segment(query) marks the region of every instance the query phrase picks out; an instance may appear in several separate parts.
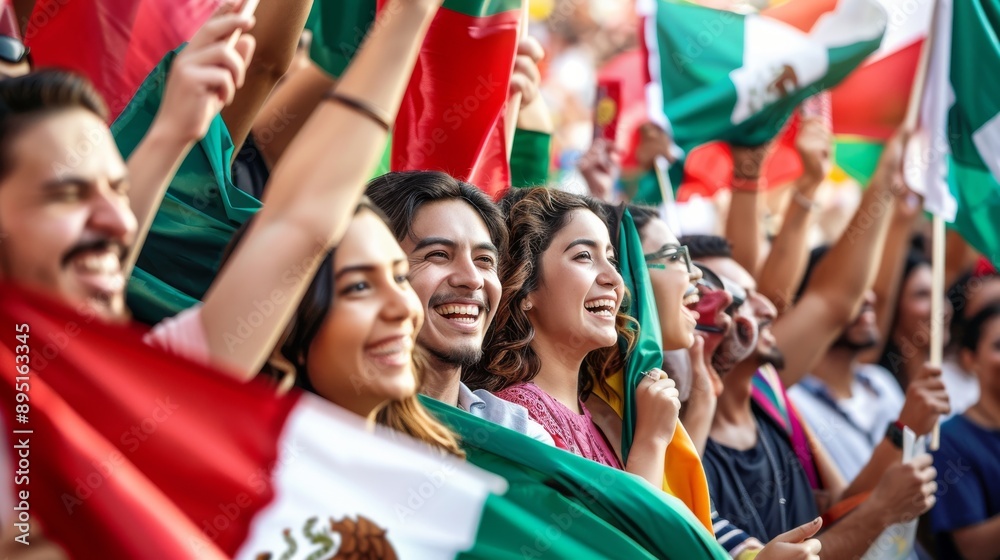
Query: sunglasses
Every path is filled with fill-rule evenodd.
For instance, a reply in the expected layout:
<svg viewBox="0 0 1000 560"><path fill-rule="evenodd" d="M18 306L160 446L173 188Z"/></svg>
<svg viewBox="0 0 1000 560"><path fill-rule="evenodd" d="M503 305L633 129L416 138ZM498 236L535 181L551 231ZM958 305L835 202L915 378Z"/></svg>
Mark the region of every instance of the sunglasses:
<svg viewBox="0 0 1000 560"><path fill-rule="evenodd" d="M6 36L0 36L0 60L12 64L18 64L26 60L30 63L30 49L20 41L14 38Z"/></svg>
<svg viewBox="0 0 1000 560"><path fill-rule="evenodd" d="M747 299L747 293L743 288L730 281L720 277L707 267L699 263L694 264L702 273L702 278L698 284L714 290L723 290L727 292L732 296L733 300L732 304L726 308L725 313L732 315Z"/></svg>
<svg viewBox="0 0 1000 560"><path fill-rule="evenodd" d="M649 269L658 269L662 270L666 269L668 265L683 262L689 275L693 272L693 266L688 247L681 245L668 245L655 252L649 254L645 254L644 258Z"/></svg>

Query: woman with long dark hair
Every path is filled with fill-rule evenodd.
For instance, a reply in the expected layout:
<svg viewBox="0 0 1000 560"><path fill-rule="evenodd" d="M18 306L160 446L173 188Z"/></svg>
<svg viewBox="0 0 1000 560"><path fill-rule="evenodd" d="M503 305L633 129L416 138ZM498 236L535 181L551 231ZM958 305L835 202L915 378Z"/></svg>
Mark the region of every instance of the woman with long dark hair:
<svg viewBox="0 0 1000 560"><path fill-rule="evenodd" d="M672 436L679 406L676 388L661 370L652 370L637 390L638 418L635 441L628 462L625 466L583 403L596 386L606 384L607 376L623 367L618 342L622 336L631 348L635 333L621 309L626 294L617 268L603 209L596 201L557 191L542 189L512 191L501 203L509 229L509 249L500 261L500 275L503 291L494 324L485 341L483 361L465 374L467 385L486 389L525 408L552 436L557 446L592 460L637 474L659 487L662 483L664 451Z"/></svg>

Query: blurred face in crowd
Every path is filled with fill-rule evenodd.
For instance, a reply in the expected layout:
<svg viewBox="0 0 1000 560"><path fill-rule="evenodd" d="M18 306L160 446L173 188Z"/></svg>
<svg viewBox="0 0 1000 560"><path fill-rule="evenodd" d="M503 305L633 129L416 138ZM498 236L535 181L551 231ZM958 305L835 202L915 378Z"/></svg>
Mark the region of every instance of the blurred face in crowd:
<svg viewBox="0 0 1000 560"><path fill-rule="evenodd" d="M410 229L410 235L403 240L402 247L409 257L411 283L423 305L426 319L418 340L434 357L447 364L468 365L476 363L481 358L483 339L496 311L501 292L497 265L499 256L485 223L475 208L461 199L430 202L421 206Z"/></svg>
<svg viewBox="0 0 1000 560"><path fill-rule="evenodd" d="M896 325L893 332L893 337L897 344L903 347L907 346L922 349L929 349L930 345L931 300L932 296L932 278L931 267L925 263L915 267L904 280L900 294ZM950 321L952 309L950 302L945 297L943 293L937 296L945 299L945 311L944 344L948 343L948 330L947 326Z"/></svg>
<svg viewBox="0 0 1000 560"><path fill-rule="evenodd" d="M875 292L870 289L865 292L860 310L856 318L842 334L841 338L836 342L837 346L859 351L868 349L878 344L879 334L874 306L876 299Z"/></svg>
<svg viewBox="0 0 1000 560"><path fill-rule="evenodd" d="M423 319L422 305L407 280L409 268L406 256L385 224L371 211L362 209L353 219L334 257L333 303L325 320L310 346L307 367L310 381L318 394L336 404L366 417L387 401L401 400L414 394L417 390L412 354Z"/></svg>
<svg viewBox="0 0 1000 560"><path fill-rule="evenodd" d="M527 314L534 329L536 339L544 338L562 345L571 353L585 353L617 344L616 316L620 308L624 294L623 281L615 266L613 249L606 224L590 210L577 209L568 214L566 225L556 233L549 246L540 257L539 287L528 295L526 300L531 306Z"/></svg>
<svg viewBox="0 0 1000 560"><path fill-rule="evenodd" d="M975 373L979 381L981 392L981 399L990 399L994 402L1000 402L1000 315L996 315L984 322L981 329L978 343L975 352L963 349L962 354L963 367Z"/></svg>
<svg viewBox="0 0 1000 560"><path fill-rule="evenodd" d="M740 358L744 344L749 344L752 352L761 362L773 364L780 369L783 365L783 356L777 346L777 342L771 330L771 326L777 316L777 310L771 301L756 290L756 282L750 274L733 259L714 257L703 259L703 263L721 277L739 286L746 294L747 298L744 304L737 309L734 316L734 336L729 338L739 343L729 347L724 342L716 353L719 363L716 368L720 373L731 370L734 366L747 357ZM748 320L754 327L747 325Z"/></svg>
<svg viewBox="0 0 1000 560"><path fill-rule="evenodd" d="M696 284L701 277L701 272L691 264L686 248L682 248L676 237L670 230L666 223L658 219L652 219L642 228L642 250L645 255L657 308L661 330L663 350L672 350L688 348L694 343L694 333L698 318L698 313L686 307L698 304L699 294Z"/></svg>
<svg viewBox="0 0 1000 560"><path fill-rule="evenodd" d="M5 157L10 170L0 184L0 276L58 297L72 304L82 305L105 319L125 317L124 297L126 281L122 266L128 249L134 241L137 224L129 205L126 167L107 126L99 117L83 109L65 109L40 117L23 130L6 149Z"/></svg>

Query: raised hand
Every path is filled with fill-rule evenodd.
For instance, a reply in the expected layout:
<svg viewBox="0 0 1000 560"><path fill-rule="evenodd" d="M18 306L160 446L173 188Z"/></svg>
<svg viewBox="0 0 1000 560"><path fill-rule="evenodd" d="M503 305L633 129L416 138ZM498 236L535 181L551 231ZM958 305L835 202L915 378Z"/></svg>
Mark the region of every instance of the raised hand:
<svg viewBox="0 0 1000 560"><path fill-rule="evenodd" d="M176 139L193 143L205 135L212 120L225 106L232 102L238 88L242 87L256 45L254 37L245 33L254 27L254 16L238 13L244 1L227 2L202 26L176 58L171 68L161 106L157 116L159 124L171 132ZM235 43L229 41L235 32L242 33Z"/></svg>
<svg viewBox="0 0 1000 560"><path fill-rule="evenodd" d="M757 560L819 560L822 546L821 542L813 537L823 525L822 518L817 518L776 537L765 546L757 556Z"/></svg>
<svg viewBox="0 0 1000 560"><path fill-rule="evenodd" d="M930 433L940 416L948 414L950 410L950 404L946 388L941 378L941 368L933 366L929 363L925 363L917 377L911 381L907 389L905 402L899 417L900 422L915 432L918 436Z"/></svg>
<svg viewBox="0 0 1000 560"><path fill-rule="evenodd" d="M802 120L795 142L795 146L803 165L803 177L817 185L825 178L832 168L832 161L831 157L833 137L832 131L822 117L810 117Z"/></svg>
<svg viewBox="0 0 1000 560"><path fill-rule="evenodd" d="M620 166L620 156L616 153L614 144L603 138L597 138L592 144L590 148L579 161L578 167L589 188L590 194L594 197L612 203L615 177Z"/></svg>
<svg viewBox="0 0 1000 560"><path fill-rule="evenodd" d="M544 56L544 51L540 43L533 37L526 35L521 38L516 55L515 62L511 79L509 95L521 94L520 108L524 108L534 101L538 97L541 80L541 74L537 66Z"/></svg>

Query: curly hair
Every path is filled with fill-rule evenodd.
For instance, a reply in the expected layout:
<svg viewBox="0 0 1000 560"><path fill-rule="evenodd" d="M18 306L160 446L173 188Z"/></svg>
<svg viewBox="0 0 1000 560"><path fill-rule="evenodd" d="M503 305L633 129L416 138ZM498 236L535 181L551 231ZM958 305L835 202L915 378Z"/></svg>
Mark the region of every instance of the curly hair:
<svg viewBox="0 0 1000 560"><path fill-rule="evenodd" d="M275 360L269 361L262 373L275 379L279 386L291 385L312 393L317 393L309 378L307 366L312 345L328 316L334 301L334 279L333 274L336 248L326 256L306 291L282 338L278 351L283 359L291 368L277 366ZM376 413L376 423L406 434L442 451L461 458L466 457L456 435L429 412L420 402L418 396L414 394L406 398L385 403ZM424 378L425 357L421 348L417 346L413 359L413 371L419 392ZM230 257L250 226L252 217L234 235L224 253L222 264ZM389 227L389 222L384 213L364 196L355 211L355 215L364 210L374 213ZM283 382L287 376L292 376L291 384Z"/></svg>
<svg viewBox="0 0 1000 560"><path fill-rule="evenodd" d="M540 287L542 255L549 247L554 236L567 224L570 214L576 210L589 210L607 224L607 217L600 201L546 188L529 189L514 189L500 201L500 207L506 217L509 232L508 251L500 257L499 273L503 290L495 318L484 340L482 361L463 372L463 381L472 388L496 392L511 386L532 381L542 368L541 359L530 346L536 332L521 304L529 295ZM586 399L597 385L607 387L607 377L622 368L625 362L617 344L592 351L586 357L579 373L579 390L581 398ZM616 319L616 328L626 347L631 348L636 337L634 321L620 309Z"/></svg>

